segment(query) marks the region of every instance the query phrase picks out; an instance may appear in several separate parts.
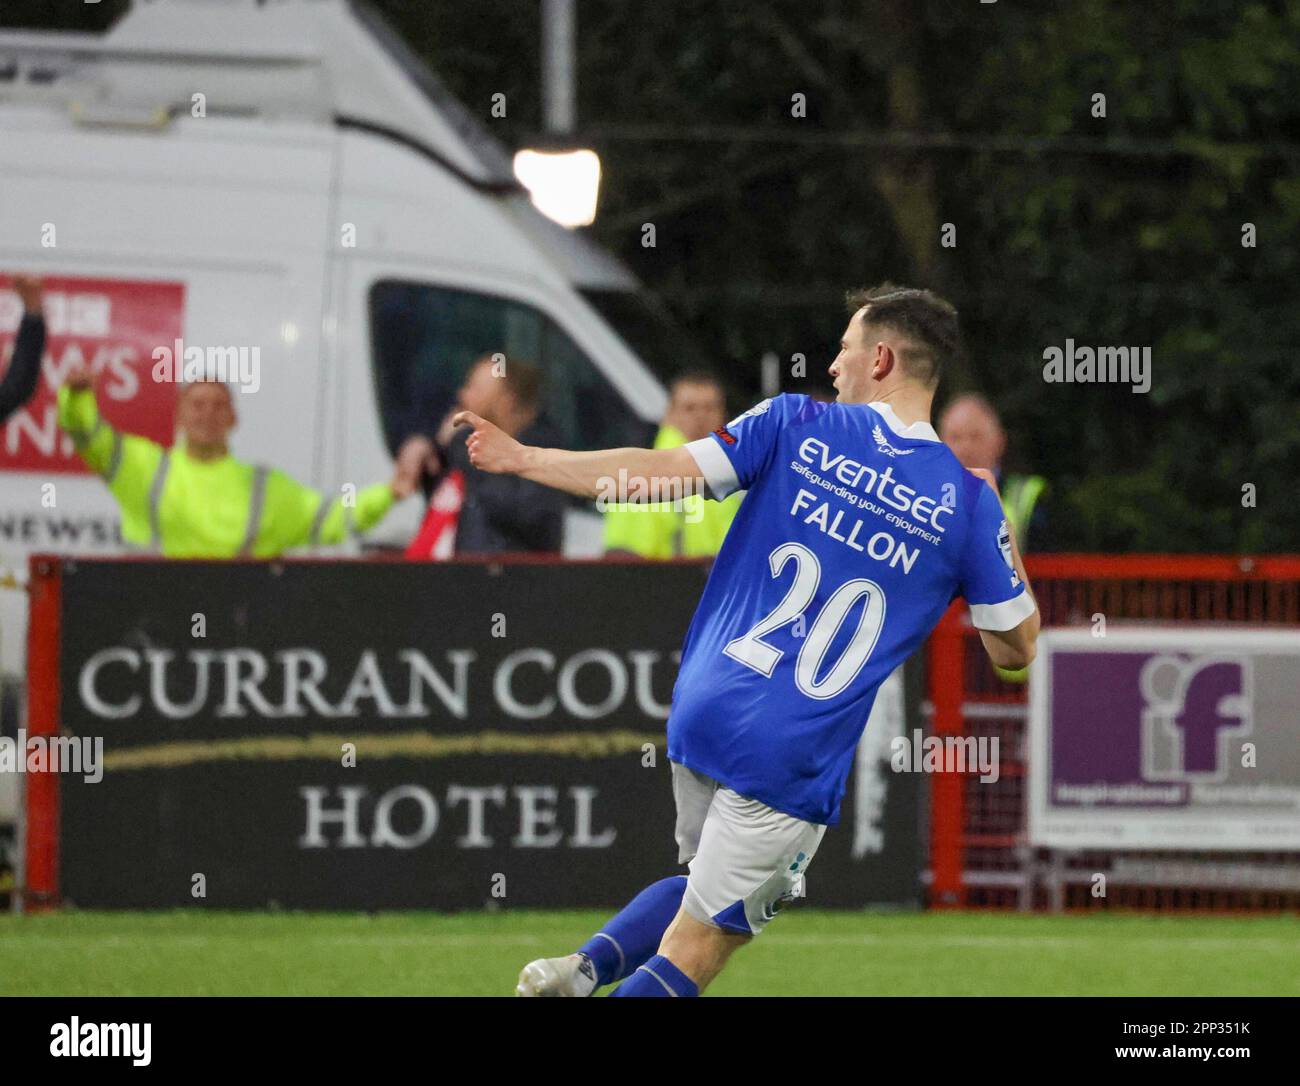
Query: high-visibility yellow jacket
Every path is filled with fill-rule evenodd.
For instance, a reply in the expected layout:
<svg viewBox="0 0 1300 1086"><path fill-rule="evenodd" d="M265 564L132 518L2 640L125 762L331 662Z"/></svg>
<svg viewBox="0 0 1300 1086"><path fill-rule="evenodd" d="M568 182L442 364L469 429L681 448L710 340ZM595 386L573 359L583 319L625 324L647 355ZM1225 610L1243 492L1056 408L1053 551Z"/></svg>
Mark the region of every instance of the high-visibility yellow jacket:
<svg viewBox="0 0 1300 1086"><path fill-rule="evenodd" d="M119 432L100 417L92 390L63 387L58 394L58 419L87 465L103 477L121 508L123 537L128 543L174 558L273 557L292 547L343 542L349 530L362 532L380 521L395 501L387 482L357 490L354 501L328 500L278 470L244 463L228 455L208 462L189 456L181 443L169 450L143 437Z"/></svg>
<svg viewBox="0 0 1300 1086"><path fill-rule="evenodd" d="M1037 502L1047 488L1047 479L1037 475L1010 475L1005 478L1001 487L1001 494L1003 511L1021 549L1025 549L1029 525ZM994 667L1004 681L1016 683L1028 682L1029 669L1009 669Z"/></svg>
<svg viewBox="0 0 1300 1086"><path fill-rule="evenodd" d="M604 545L606 551L627 551L648 559L669 559L675 557L706 557L716 555L737 512L742 495L737 493L720 502L708 501L696 493L677 502L640 504L632 503L611 506L604 514ZM654 445L655 449L678 447L686 443L685 436L676 427L665 425L659 429Z"/></svg>
<svg viewBox="0 0 1300 1086"><path fill-rule="evenodd" d="M1047 488L1047 479L1038 475L1008 475L1000 486L1003 510L1020 546L1024 549L1031 520L1037 503Z"/></svg>

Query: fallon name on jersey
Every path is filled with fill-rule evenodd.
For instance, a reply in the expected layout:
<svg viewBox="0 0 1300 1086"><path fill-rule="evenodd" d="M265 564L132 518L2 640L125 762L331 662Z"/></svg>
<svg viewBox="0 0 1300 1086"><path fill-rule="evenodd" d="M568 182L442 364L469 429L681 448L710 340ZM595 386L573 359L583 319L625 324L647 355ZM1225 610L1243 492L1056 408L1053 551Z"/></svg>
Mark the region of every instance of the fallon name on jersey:
<svg viewBox="0 0 1300 1086"><path fill-rule="evenodd" d="M777 810L814 823L835 824L854 753L880 683L922 643L955 596L965 597L977 628L1010 630L1031 614L1035 605L1013 569L1007 524L994 491L964 468L926 422L904 426L887 404L823 403L802 395L781 395L764 401L690 447L714 499L742 489L747 492L713 567L685 641L668 724L669 757Z"/></svg>

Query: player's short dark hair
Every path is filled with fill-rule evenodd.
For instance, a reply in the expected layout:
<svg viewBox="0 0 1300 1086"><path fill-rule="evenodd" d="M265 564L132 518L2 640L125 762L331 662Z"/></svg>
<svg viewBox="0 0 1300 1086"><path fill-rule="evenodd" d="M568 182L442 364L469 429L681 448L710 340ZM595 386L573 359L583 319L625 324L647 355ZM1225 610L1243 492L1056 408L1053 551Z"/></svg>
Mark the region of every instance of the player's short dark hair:
<svg viewBox="0 0 1300 1086"><path fill-rule="evenodd" d="M906 373L929 388L937 386L945 370L958 356L961 349L958 316L955 307L930 290L898 286L887 282L871 288L849 292L845 299L852 314L864 308L863 322L874 327L891 329L908 337L915 345L900 351L900 360Z"/></svg>

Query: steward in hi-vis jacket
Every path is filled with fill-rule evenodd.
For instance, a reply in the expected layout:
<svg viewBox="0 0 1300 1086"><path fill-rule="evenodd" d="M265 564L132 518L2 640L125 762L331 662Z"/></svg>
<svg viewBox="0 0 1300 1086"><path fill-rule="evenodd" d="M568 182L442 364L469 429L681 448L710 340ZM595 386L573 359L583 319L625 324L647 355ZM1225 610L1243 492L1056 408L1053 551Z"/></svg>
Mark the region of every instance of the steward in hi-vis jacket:
<svg viewBox="0 0 1300 1086"><path fill-rule="evenodd" d="M701 494L692 494L674 502L611 505L604 513L604 545L606 553L625 552L649 559L669 559L677 557L715 557L739 508L741 495L735 494L720 502L706 502ZM664 424L657 432L654 449L673 448L686 444L686 436L675 426Z"/></svg>
<svg viewBox="0 0 1300 1086"><path fill-rule="evenodd" d="M177 405L178 441L170 450L146 438L116 430L99 415L89 373L79 366L59 390L58 417L86 464L103 477L121 508L123 540L137 548L172 558L275 557L290 548L342 542L350 532L363 532L381 521L395 501L412 493L417 480L400 473L392 480L357 490L354 501L327 498L276 469L245 463L230 455L226 441L237 420L229 387L217 381L197 381L181 388Z"/></svg>

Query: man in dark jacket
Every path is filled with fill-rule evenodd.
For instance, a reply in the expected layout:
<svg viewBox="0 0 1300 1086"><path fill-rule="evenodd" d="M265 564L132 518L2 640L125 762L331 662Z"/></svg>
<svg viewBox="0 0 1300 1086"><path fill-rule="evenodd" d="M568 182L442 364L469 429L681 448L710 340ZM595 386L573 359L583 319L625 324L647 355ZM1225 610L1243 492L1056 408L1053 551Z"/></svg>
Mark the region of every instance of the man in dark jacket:
<svg viewBox="0 0 1300 1086"><path fill-rule="evenodd" d="M436 482L446 473L457 470L464 479L464 496L456 529L455 554L561 551L565 502L562 493L512 476L485 473L472 466L465 447L469 429L454 430L450 418L463 409L475 412L523 442L551 447L565 442L541 415L541 372L531 364L497 355L482 357L472 365L457 396L457 402L435 434L415 434L404 441L397 455L398 471L422 471L425 491L431 493Z"/></svg>
<svg viewBox="0 0 1300 1086"><path fill-rule="evenodd" d="M42 285L38 279L26 276L15 276L12 288L23 303L24 315L19 325L9 364L0 383L0 426L30 399L38 383L46 335L45 323L42 312Z"/></svg>

